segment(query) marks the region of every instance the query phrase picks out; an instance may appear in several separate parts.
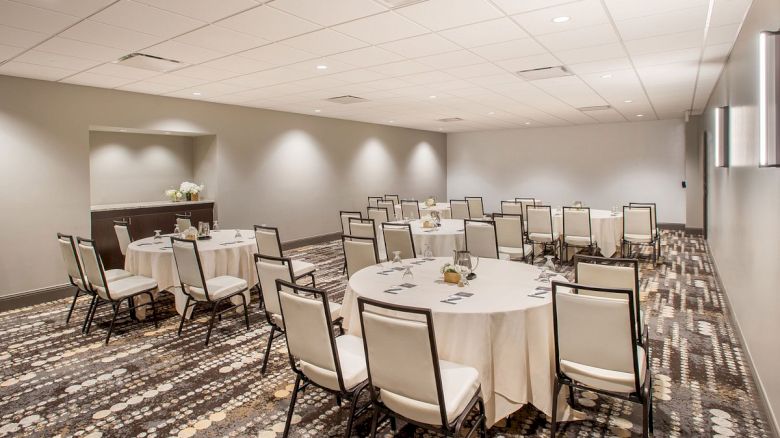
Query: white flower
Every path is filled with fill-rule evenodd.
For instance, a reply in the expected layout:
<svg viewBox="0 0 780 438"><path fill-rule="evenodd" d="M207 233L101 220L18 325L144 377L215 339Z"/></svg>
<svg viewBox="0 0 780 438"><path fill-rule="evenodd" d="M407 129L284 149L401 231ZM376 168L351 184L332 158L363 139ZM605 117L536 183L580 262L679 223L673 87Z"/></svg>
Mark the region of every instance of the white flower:
<svg viewBox="0 0 780 438"><path fill-rule="evenodd" d="M202 191L204 187L203 185L198 185L194 183L185 181L186 182L181 183L179 191L185 194L196 194Z"/></svg>

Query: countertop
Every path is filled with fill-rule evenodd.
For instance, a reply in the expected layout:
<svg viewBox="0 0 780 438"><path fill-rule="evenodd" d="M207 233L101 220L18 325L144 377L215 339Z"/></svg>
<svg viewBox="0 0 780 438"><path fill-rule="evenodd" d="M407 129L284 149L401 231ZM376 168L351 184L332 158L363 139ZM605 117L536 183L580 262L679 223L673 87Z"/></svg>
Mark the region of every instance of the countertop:
<svg viewBox="0 0 780 438"><path fill-rule="evenodd" d="M91 206L91 212L118 210L141 208L177 206L194 205L201 204L214 203L214 200L199 200L197 201L182 201L178 202L166 201L159 201L141 202L131 203L111 204L95 205Z"/></svg>

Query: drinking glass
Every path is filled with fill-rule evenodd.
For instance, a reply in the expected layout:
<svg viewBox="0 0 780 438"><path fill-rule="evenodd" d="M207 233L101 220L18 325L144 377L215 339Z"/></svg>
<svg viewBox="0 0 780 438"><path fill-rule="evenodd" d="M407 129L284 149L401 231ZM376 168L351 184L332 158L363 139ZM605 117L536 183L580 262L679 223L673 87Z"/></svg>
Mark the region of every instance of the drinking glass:
<svg viewBox="0 0 780 438"><path fill-rule="evenodd" d="M423 253L423 257L428 258L429 258L433 257L433 253L430 244L425 244L424 250Z"/></svg>
<svg viewBox="0 0 780 438"><path fill-rule="evenodd" d="M215 231L219 230L219 224L217 220L214 220L213 225L213 226L212 230Z"/></svg>
<svg viewBox="0 0 780 438"><path fill-rule="evenodd" d="M174 227L173 232L174 237L180 238L181 236L182 230L179 228L178 223L175 223Z"/></svg>
<svg viewBox="0 0 780 438"><path fill-rule="evenodd" d="M400 257L401 251L393 251L393 257L394 255L392 262L394 264L399 264L399 266L402 262L401 255Z"/></svg>
<svg viewBox="0 0 780 438"><path fill-rule="evenodd" d="M402 280L406 282L414 280L414 276L412 270L412 266L410 265L406 265L402 276Z"/></svg>
<svg viewBox="0 0 780 438"><path fill-rule="evenodd" d="M238 239L243 237L239 229L236 229L235 232L234 238Z"/></svg>
<svg viewBox="0 0 780 438"><path fill-rule="evenodd" d="M161 234L161 230L154 230L154 240L161 240L162 238Z"/></svg>

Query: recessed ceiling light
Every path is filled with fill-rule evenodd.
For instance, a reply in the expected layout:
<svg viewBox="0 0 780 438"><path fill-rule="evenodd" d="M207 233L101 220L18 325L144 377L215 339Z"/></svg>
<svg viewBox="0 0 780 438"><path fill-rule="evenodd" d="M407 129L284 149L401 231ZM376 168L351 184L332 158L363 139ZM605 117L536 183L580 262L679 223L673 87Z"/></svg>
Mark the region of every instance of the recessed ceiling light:
<svg viewBox="0 0 780 438"><path fill-rule="evenodd" d="M320 64L322 65L318 65L315 67L319 70L325 70L329 67L326 65Z"/></svg>
<svg viewBox="0 0 780 438"><path fill-rule="evenodd" d="M568 16L560 16L552 19L553 22L558 23L562 23L566 22L570 20L570 17Z"/></svg>
<svg viewBox="0 0 780 438"><path fill-rule="evenodd" d="M193 92L192 94L195 96L199 96L203 93L199 92Z"/></svg>
<svg viewBox="0 0 780 438"><path fill-rule="evenodd" d="M435 99L438 97L435 95L430 95L429 98L431 99Z"/></svg>
<svg viewBox="0 0 780 438"><path fill-rule="evenodd" d="M637 114L636 117L644 117L644 114Z"/></svg>
<svg viewBox="0 0 780 438"><path fill-rule="evenodd" d="M625 100L622 102L627 103L631 103L634 101L632 100Z"/></svg>
<svg viewBox="0 0 780 438"><path fill-rule="evenodd" d="M608 74L610 73L601 75L601 78L607 79L612 78L612 74Z"/></svg>
<svg viewBox="0 0 780 438"><path fill-rule="evenodd" d="M487 113L489 115L493 115L496 113L492 111Z"/></svg>
<svg viewBox="0 0 780 438"><path fill-rule="evenodd" d="M315 109L314 111L315 113L319 113L322 111L319 109Z"/></svg>
<svg viewBox="0 0 780 438"><path fill-rule="evenodd" d="M532 122L526 122L523 124L528 125L532 124L530 123Z"/></svg>
<svg viewBox="0 0 780 438"><path fill-rule="evenodd" d="M395 121L393 120L389 120L388 123L395 123Z"/></svg>
<svg viewBox="0 0 780 438"><path fill-rule="evenodd" d="M127 132L127 130L125 129L120 129L120 132Z"/></svg>

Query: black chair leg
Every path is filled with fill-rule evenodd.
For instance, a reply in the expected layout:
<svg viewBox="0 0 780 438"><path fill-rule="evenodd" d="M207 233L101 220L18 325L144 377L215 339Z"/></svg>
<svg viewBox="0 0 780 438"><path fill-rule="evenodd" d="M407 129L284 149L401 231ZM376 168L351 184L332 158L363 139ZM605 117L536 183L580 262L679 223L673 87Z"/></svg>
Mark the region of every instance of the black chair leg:
<svg viewBox="0 0 780 438"><path fill-rule="evenodd" d="M262 366L261 369L261 375L264 375L266 370L268 361L273 340L274 340L274 335L277 327L272 326L272 329L269 335Z"/></svg>
<svg viewBox="0 0 780 438"><path fill-rule="evenodd" d="M552 401L553 405L552 407L551 424L550 429L551 427L551 437L555 438L556 432L557 412L558 400L558 396L562 385L556 376L554 387Z"/></svg>
<svg viewBox="0 0 780 438"><path fill-rule="evenodd" d="M572 408L574 408L576 407L576 403L574 387L573 386L569 386L569 403Z"/></svg>
<svg viewBox="0 0 780 438"><path fill-rule="evenodd" d="M297 398L298 393L300 386L300 375L296 375L296 379L295 383L294 390L291 396L291 399L284 430L283 434L283 438L287 438L288 437L294 410L294 408Z"/></svg>
<svg viewBox="0 0 780 438"><path fill-rule="evenodd" d="M210 337L212 331L217 308L219 302L217 302L212 304L212 310L208 328L205 342L205 346L208 346L209 341Z"/></svg>
<svg viewBox="0 0 780 438"><path fill-rule="evenodd" d="M185 303L185 307L182 314L181 319L178 330L177 335L180 336L185 322L189 307L190 298L188 295ZM194 308L196 304L196 302L193 306L193 311L194 313Z"/></svg>
<svg viewBox="0 0 780 438"><path fill-rule="evenodd" d="M68 324L72 314L80 292L79 288L76 288L76 290L73 299L66 317L66 325Z"/></svg>
<svg viewBox="0 0 780 438"><path fill-rule="evenodd" d="M248 307L246 297L243 292L240 295L242 299L244 312L245 322L247 331L251 330L250 329L248 311Z"/></svg>
<svg viewBox="0 0 780 438"><path fill-rule="evenodd" d="M379 408L376 406L374 406L371 423L371 428L370 437L372 438L376 438L377 431L378 427L379 412Z"/></svg>
<svg viewBox="0 0 780 438"><path fill-rule="evenodd" d="M96 305L97 296L93 295L88 308L87 310L87 314L85 317L84 322L82 325L82 333L86 334L87 332L87 324L89 323L92 312L93 312Z"/></svg>
<svg viewBox="0 0 780 438"><path fill-rule="evenodd" d="M358 401L361 392L362 392L363 388L360 388L355 394L350 403L351 405L344 436L346 438L350 438L355 414Z"/></svg>
<svg viewBox="0 0 780 438"><path fill-rule="evenodd" d="M121 301L119 301L115 303L112 303L113 310L113 314L112 318L106 338L105 343L107 346L109 342L109 341L118 312L119 308L121 305Z"/></svg>
<svg viewBox="0 0 780 438"><path fill-rule="evenodd" d="M152 307L153 318L154 322L155 328L159 328L158 321L156 307L156 305L153 294L151 292L147 292L150 299Z"/></svg>
<svg viewBox="0 0 780 438"><path fill-rule="evenodd" d="M481 418L481 422L479 434L481 438L487 438L486 414L484 402L483 398L478 398L478 405L479 411Z"/></svg>
<svg viewBox="0 0 780 438"><path fill-rule="evenodd" d="M87 317L86 328L85 334L89 334L94 317L99 303L99 297L98 299L96 295L94 298L94 303L90 312Z"/></svg>

